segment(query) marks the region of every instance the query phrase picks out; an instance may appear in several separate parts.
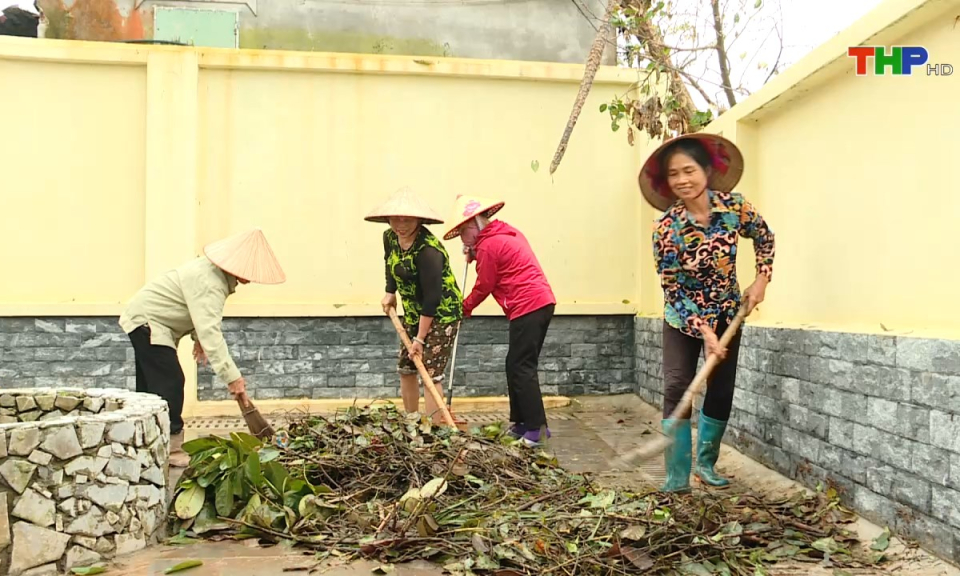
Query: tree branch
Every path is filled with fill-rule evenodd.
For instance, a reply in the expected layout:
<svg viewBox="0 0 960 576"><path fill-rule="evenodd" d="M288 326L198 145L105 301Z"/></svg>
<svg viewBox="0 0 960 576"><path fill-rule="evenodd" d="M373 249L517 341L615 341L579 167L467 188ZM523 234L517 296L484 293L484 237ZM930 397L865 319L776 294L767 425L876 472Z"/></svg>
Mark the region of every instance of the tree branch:
<svg viewBox="0 0 960 576"><path fill-rule="evenodd" d="M558 167L566 150L569 140L590 90L597 72L599 68L607 37L612 32L611 17L619 5L620 0L609 0L606 9L601 26L597 33L587 59L583 78L571 113L550 167L550 174L554 173Z"/></svg>
<svg viewBox="0 0 960 576"><path fill-rule="evenodd" d="M714 28L716 35L717 53L721 76L725 94L729 104L732 107L736 105L736 97L731 86L729 62L724 42L724 37L722 16L719 5L719 0L711 0L711 6L713 10L713 18Z"/></svg>
<svg viewBox="0 0 960 576"><path fill-rule="evenodd" d="M768 82L777 71L783 53L784 47L783 40L783 36L779 29L780 28L776 28L778 37L780 41L779 49L776 60L774 64L771 68L770 72L764 81L764 85Z"/></svg>
<svg viewBox="0 0 960 576"><path fill-rule="evenodd" d="M687 72L683 70L677 70L695 90L703 97L707 104L716 108L716 104L714 100L710 98L703 88L701 87L699 83L692 75Z"/></svg>

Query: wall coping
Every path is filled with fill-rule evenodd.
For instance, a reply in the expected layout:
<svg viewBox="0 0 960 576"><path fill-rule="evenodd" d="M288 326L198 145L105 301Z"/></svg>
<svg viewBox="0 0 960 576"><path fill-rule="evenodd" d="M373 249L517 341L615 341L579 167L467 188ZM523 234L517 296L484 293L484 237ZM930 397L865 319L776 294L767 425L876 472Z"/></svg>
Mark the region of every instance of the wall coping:
<svg viewBox="0 0 960 576"><path fill-rule="evenodd" d="M192 55L201 69L239 71L296 70L308 72L408 75L460 78L485 78L580 84L585 65L546 62L415 56L244 49L134 44L9 37L0 37L0 60L42 61L59 63L83 63L146 67L152 55ZM596 74L595 85L609 84L629 86L638 82L639 70L602 65Z"/></svg>
<svg viewBox="0 0 960 576"><path fill-rule="evenodd" d="M957 8L960 4L957 0L886 0L864 16L775 77L758 91L723 114L713 124L742 121L757 122L803 96L836 76L854 74L854 61L847 56L848 47L866 45L887 45L949 11Z"/></svg>

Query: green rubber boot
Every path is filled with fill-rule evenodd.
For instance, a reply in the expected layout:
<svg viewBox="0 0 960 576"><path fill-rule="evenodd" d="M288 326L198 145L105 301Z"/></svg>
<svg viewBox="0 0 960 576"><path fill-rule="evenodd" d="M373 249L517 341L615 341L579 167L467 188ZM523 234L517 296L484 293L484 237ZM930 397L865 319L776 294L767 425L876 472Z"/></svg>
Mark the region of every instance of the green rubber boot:
<svg viewBox="0 0 960 576"><path fill-rule="evenodd" d="M664 451L665 466L667 474L665 483L659 490L666 492L686 492L690 490L690 474L692 463L692 447L691 424L689 419L676 421L665 419L661 421L665 433L672 422L675 426L673 433L673 443Z"/></svg>
<svg viewBox="0 0 960 576"><path fill-rule="evenodd" d="M698 428L697 455L697 462L695 473L700 480L709 486L721 487L729 485L729 481L717 474L714 468L719 456L721 441L728 422L710 418L701 411L699 415Z"/></svg>

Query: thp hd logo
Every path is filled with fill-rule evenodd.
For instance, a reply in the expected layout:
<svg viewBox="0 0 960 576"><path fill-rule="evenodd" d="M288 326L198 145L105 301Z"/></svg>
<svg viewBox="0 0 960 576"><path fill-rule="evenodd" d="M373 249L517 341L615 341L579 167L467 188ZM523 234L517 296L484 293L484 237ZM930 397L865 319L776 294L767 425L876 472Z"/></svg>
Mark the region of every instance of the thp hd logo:
<svg viewBox="0 0 960 576"><path fill-rule="evenodd" d="M874 74L879 76L889 74L897 76L902 75L912 75L914 67L926 65L926 75L949 76L953 74L953 66L949 64L928 64L929 56L928 52L925 48L918 46L893 46L888 49L881 46L858 46L848 48L848 56L855 58L856 62L856 76L868 76L868 63L872 59Z"/></svg>

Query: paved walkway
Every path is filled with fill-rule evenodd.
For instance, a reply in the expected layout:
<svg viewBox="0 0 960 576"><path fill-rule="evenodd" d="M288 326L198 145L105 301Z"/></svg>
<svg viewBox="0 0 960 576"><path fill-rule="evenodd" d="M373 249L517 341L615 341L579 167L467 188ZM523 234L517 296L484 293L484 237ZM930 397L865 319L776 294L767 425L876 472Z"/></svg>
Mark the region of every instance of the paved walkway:
<svg viewBox="0 0 960 576"><path fill-rule="evenodd" d="M647 435L657 434L654 423L659 421L659 413L632 395L578 399L568 408L551 410L549 414L553 437L547 447L569 471L593 473L595 478L608 485L631 486L663 482L662 458L653 459L642 468L622 471L615 468L616 455L635 446ZM249 547L237 542L201 542L180 547L158 546L118 559L105 575L158 576L167 568L185 560L200 559L205 565L182 572L186 576L285 576L311 573L295 569L315 566L312 555L280 547L262 548ZM725 446L717 470L733 479L735 488L782 494L784 490L798 489L798 485ZM862 572L857 574L909 574L913 576L960 576L960 570L920 551L910 552L910 557L882 571ZM188 423L187 440L200 435L222 434L241 429L242 420L205 421ZM333 576L370 575L377 563L356 562L348 566L331 566L322 573ZM798 575L829 576L832 572L808 564L779 566L771 573L776 576ZM395 575L402 576L432 576L443 573L437 568L425 562L396 567ZM856 527L863 539L871 539L882 531L879 527L861 520ZM506 414L460 414L472 422L491 422L505 419Z"/></svg>

